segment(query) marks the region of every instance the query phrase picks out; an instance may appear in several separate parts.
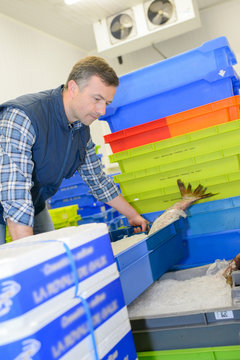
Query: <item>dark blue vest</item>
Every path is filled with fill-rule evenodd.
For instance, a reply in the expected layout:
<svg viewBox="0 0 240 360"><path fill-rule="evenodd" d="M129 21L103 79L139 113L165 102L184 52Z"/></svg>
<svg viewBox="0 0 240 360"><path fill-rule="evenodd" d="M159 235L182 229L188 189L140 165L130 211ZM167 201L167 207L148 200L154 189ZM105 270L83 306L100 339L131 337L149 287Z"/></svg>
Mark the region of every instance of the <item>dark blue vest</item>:
<svg viewBox="0 0 240 360"><path fill-rule="evenodd" d="M85 161L86 149L86 145L90 138L90 131L89 127L82 124L81 128L77 130L70 127L65 114L62 98L62 91L63 85L58 88L37 93L21 96L14 100L8 101L0 106L0 122L1 120L1 111L5 108L10 106L18 108L24 111L31 121L36 134L36 140L32 150L32 157L34 164L34 168L32 176L32 180L34 184L31 190L33 202L36 216L45 206L45 201L56 193L63 179L71 177L79 166Z"/></svg>

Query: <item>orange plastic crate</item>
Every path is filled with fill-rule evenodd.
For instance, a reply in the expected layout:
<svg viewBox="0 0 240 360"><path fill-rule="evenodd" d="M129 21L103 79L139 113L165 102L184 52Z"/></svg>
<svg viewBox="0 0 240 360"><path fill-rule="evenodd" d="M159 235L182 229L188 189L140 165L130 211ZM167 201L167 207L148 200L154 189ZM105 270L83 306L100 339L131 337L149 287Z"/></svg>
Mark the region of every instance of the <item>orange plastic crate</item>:
<svg viewBox="0 0 240 360"><path fill-rule="evenodd" d="M114 153L122 151L168 138L180 135L213 126L240 118L240 95L227 98L182 112L149 122L136 126L115 132L104 136L105 143L109 143L113 152Z"/></svg>

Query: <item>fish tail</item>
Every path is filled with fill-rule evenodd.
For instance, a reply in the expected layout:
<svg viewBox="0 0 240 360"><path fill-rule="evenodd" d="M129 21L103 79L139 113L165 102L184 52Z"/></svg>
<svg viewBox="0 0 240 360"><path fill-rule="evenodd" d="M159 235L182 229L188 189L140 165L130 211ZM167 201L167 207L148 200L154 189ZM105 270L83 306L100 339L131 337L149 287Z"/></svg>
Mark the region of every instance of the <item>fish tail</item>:
<svg viewBox="0 0 240 360"><path fill-rule="evenodd" d="M218 194L208 193L206 193L207 189L205 186L204 188L200 183L193 191L190 182L186 188L183 182L179 179L178 178L177 182L181 195L182 199L190 200L193 202L197 201L198 200L211 197Z"/></svg>

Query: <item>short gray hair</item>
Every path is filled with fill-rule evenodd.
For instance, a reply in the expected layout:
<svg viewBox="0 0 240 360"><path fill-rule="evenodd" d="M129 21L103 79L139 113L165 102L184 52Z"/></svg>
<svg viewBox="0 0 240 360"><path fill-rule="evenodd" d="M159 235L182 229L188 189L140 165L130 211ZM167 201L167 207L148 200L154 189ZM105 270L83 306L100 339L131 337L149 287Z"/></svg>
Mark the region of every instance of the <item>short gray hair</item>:
<svg viewBox="0 0 240 360"><path fill-rule="evenodd" d="M66 89L70 80L74 80L80 87L85 86L88 80L94 75L100 77L103 82L109 86L113 86L117 87L119 85L119 81L118 77L113 69L103 58L94 56L89 56L82 59L75 64L72 69L69 75L66 83L64 87Z"/></svg>

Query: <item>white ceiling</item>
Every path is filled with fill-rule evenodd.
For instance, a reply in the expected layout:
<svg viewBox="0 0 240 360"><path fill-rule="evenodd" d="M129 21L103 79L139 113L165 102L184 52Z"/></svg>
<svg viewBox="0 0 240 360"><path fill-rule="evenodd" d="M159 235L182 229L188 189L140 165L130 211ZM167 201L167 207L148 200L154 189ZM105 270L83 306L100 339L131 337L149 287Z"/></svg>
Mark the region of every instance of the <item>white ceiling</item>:
<svg viewBox="0 0 240 360"><path fill-rule="evenodd" d="M97 49L93 29L93 23L108 16L113 15L134 5L138 4L141 0L81 0L76 4L69 6L64 3L64 0L0 0L0 13L8 16L44 32L77 46L87 52L93 52ZM200 11L201 10L229 0L197 0Z"/></svg>

